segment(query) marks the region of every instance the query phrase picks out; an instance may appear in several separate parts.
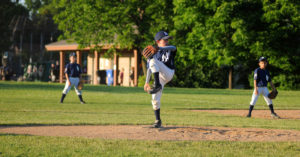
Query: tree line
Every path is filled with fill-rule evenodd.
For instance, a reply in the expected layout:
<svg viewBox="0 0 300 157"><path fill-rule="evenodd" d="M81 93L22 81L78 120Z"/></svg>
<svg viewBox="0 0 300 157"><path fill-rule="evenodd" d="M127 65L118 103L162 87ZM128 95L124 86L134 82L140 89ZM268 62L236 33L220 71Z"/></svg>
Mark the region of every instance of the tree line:
<svg viewBox="0 0 300 157"><path fill-rule="evenodd" d="M237 87L250 88L253 78L253 72L257 66L257 61L260 56L268 57L269 66L268 68L272 76L274 84L278 87L284 89L300 89L300 12L300 2L296 0L183 0L78 0L42 0L36 1L26 0L27 4L36 10L36 13L50 14L61 33L60 39L70 39L75 41L82 47L104 43L111 43L122 48L134 48L141 52L145 45L154 44L154 34L161 30L169 32L174 38L170 43L177 46L178 50L176 58L176 76L169 86L184 87L202 87L225 88ZM106 54L115 52L113 48ZM35 9L35 3L39 4Z"/></svg>

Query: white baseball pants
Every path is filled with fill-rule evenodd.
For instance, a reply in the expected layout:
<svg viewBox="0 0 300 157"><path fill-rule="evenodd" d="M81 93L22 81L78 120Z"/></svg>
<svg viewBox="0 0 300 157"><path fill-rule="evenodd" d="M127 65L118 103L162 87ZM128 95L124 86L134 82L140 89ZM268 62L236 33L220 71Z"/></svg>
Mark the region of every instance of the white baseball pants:
<svg viewBox="0 0 300 157"><path fill-rule="evenodd" d="M176 70L171 69L168 67L163 63L155 58L153 58L152 60L151 58L149 65L152 72L152 73L157 72L159 72L159 76L160 84L162 85L162 89L158 92L154 94L152 94L152 105L154 110L156 110L160 109L161 102L160 102L162 94L162 93L164 86L165 85L170 81L171 81L174 75L175 71Z"/></svg>
<svg viewBox="0 0 300 157"><path fill-rule="evenodd" d="M63 94L67 94L70 90L73 85L75 90L75 91L77 95L81 95L81 91L77 88L80 81L81 80L77 77L69 77L69 79L71 83L71 84L70 86L68 81L67 80L63 91Z"/></svg>
<svg viewBox="0 0 300 157"><path fill-rule="evenodd" d="M269 91L267 87L258 87L258 92L257 96L255 93L255 89L252 96L252 101L251 99L250 105L254 106L256 103L258 99L260 94L262 94L267 104L268 105L272 104L272 100L268 98Z"/></svg>

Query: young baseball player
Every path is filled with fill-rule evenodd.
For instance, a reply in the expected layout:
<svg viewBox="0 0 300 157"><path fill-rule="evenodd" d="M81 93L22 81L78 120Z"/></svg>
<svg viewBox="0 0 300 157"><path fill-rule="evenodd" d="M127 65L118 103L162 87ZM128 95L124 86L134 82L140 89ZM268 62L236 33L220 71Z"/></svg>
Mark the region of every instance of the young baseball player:
<svg viewBox="0 0 300 157"><path fill-rule="evenodd" d="M76 54L74 53L72 53L69 55L70 63L65 66L65 72L66 82L65 87L62 93L62 97L61 98L60 103L63 103L63 101L67 93L68 93L72 86L74 86L76 94L77 94L80 100L81 104L85 104L85 101L83 101L82 95L80 90L77 88L80 81L82 71L80 65L76 63Z"/></svg>
<svg viewBox="0 0 300 157"><path fill-rule="evenodd" d="M177 50L175 46L169 46L167 41L173 37L169 36L167 32L161 31L156 34L155 39L156 43L158 47L158 52L152 57L147 60L147 72L146 81L144 86L144 90L149 93L152 94L152 104L154 111L156 119L154 125L154 127L158 128L161 127L162 122L160 116L160 101L162 94L163 87L172 79L175 72L175 68L174 61L176 53ZM151 76L152 73L154 76L154 87L152 88L151 89L149 83Z"/></svg>
<svg viewBox="0 0 300 157"><path fill-rule="evenodd" d="M252 97L252 99L250 103L249 112L247 116L247 117L251 117L251 113L257 101L260 94L262 94L271 112L271 116L275 118L279 118L279 116L274 112L272 100L268 97L269 92L267 86L268 82L269 82L273 90L277 90L276 89L273 83L272 83L270 75L268 70L266 69L267 65L267 59L264 57L260 57L259 62L259 68L255 69L254 74L254 91Z"/></svg>

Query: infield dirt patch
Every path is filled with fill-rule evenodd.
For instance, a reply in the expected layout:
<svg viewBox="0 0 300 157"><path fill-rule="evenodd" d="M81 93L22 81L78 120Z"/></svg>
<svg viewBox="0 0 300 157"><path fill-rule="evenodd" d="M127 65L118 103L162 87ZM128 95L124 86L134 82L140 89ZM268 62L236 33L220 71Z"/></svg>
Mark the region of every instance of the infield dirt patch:
<svg viewBox="0 0 300 157"><path fill-rule="evenodd" d="M191 141L208 140L240 141L300 141L300 131L290 130L265 129L251 128L236 128L214 127L192 127L170 126L165 126L159 129L144 125L106 125L102 126L0 126L0 133L19 134L33 135L46 136L57 136L80 137L92 138L113 139L123 139L146 140L187 140Z"/></svg>
<svg viewBox="0 0 300 157"><path fill-rule="evenodd" d="M248 110L193 110L191 111L200 112L206 112L219 114L226 115L234 115L247 117L245 116L248 114ZM280 119L300 119L300 110L275 110L275 111L280 117ZM270 111L268 110L255 110L255 108L252 112L252 117L256 118L271 119L273 118L270 115Z"/></svg>

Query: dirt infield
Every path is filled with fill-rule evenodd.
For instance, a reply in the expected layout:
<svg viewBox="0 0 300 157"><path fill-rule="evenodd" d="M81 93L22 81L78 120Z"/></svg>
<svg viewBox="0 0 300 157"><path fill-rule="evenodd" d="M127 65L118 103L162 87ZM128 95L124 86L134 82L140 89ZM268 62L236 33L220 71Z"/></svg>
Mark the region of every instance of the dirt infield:
<svg viewBox="0 0 300 157"><path fill-rule="evenodd" d="M230 115L245 116L248 114L248 110L193 110L191 111L200 112L206 112L219 114L226 115ZM279 115L281 119L300 119L300 110L275 110L275 112ZM268 110L253 110L252 113L252 117L256 118L271 119L273 118L270 115L270 111Z"/></svg>
<svg viewBox="0 0 300 157"><path fill-rule="evenodd" d="M149 126L143 125L106 125L102 126L0 126L0 133L17 134L35 135L44 136L56 136L79 137L93 138L112 139L123 139L146 140L189 140L193 141L206 140L213 140L236 141L300 141L300 131L288 130L278 130L276 129L272 130L268 129L248 128L236 128L214 127L192 127L170 126L165 126L159 129L153 128Z"/></svg>

